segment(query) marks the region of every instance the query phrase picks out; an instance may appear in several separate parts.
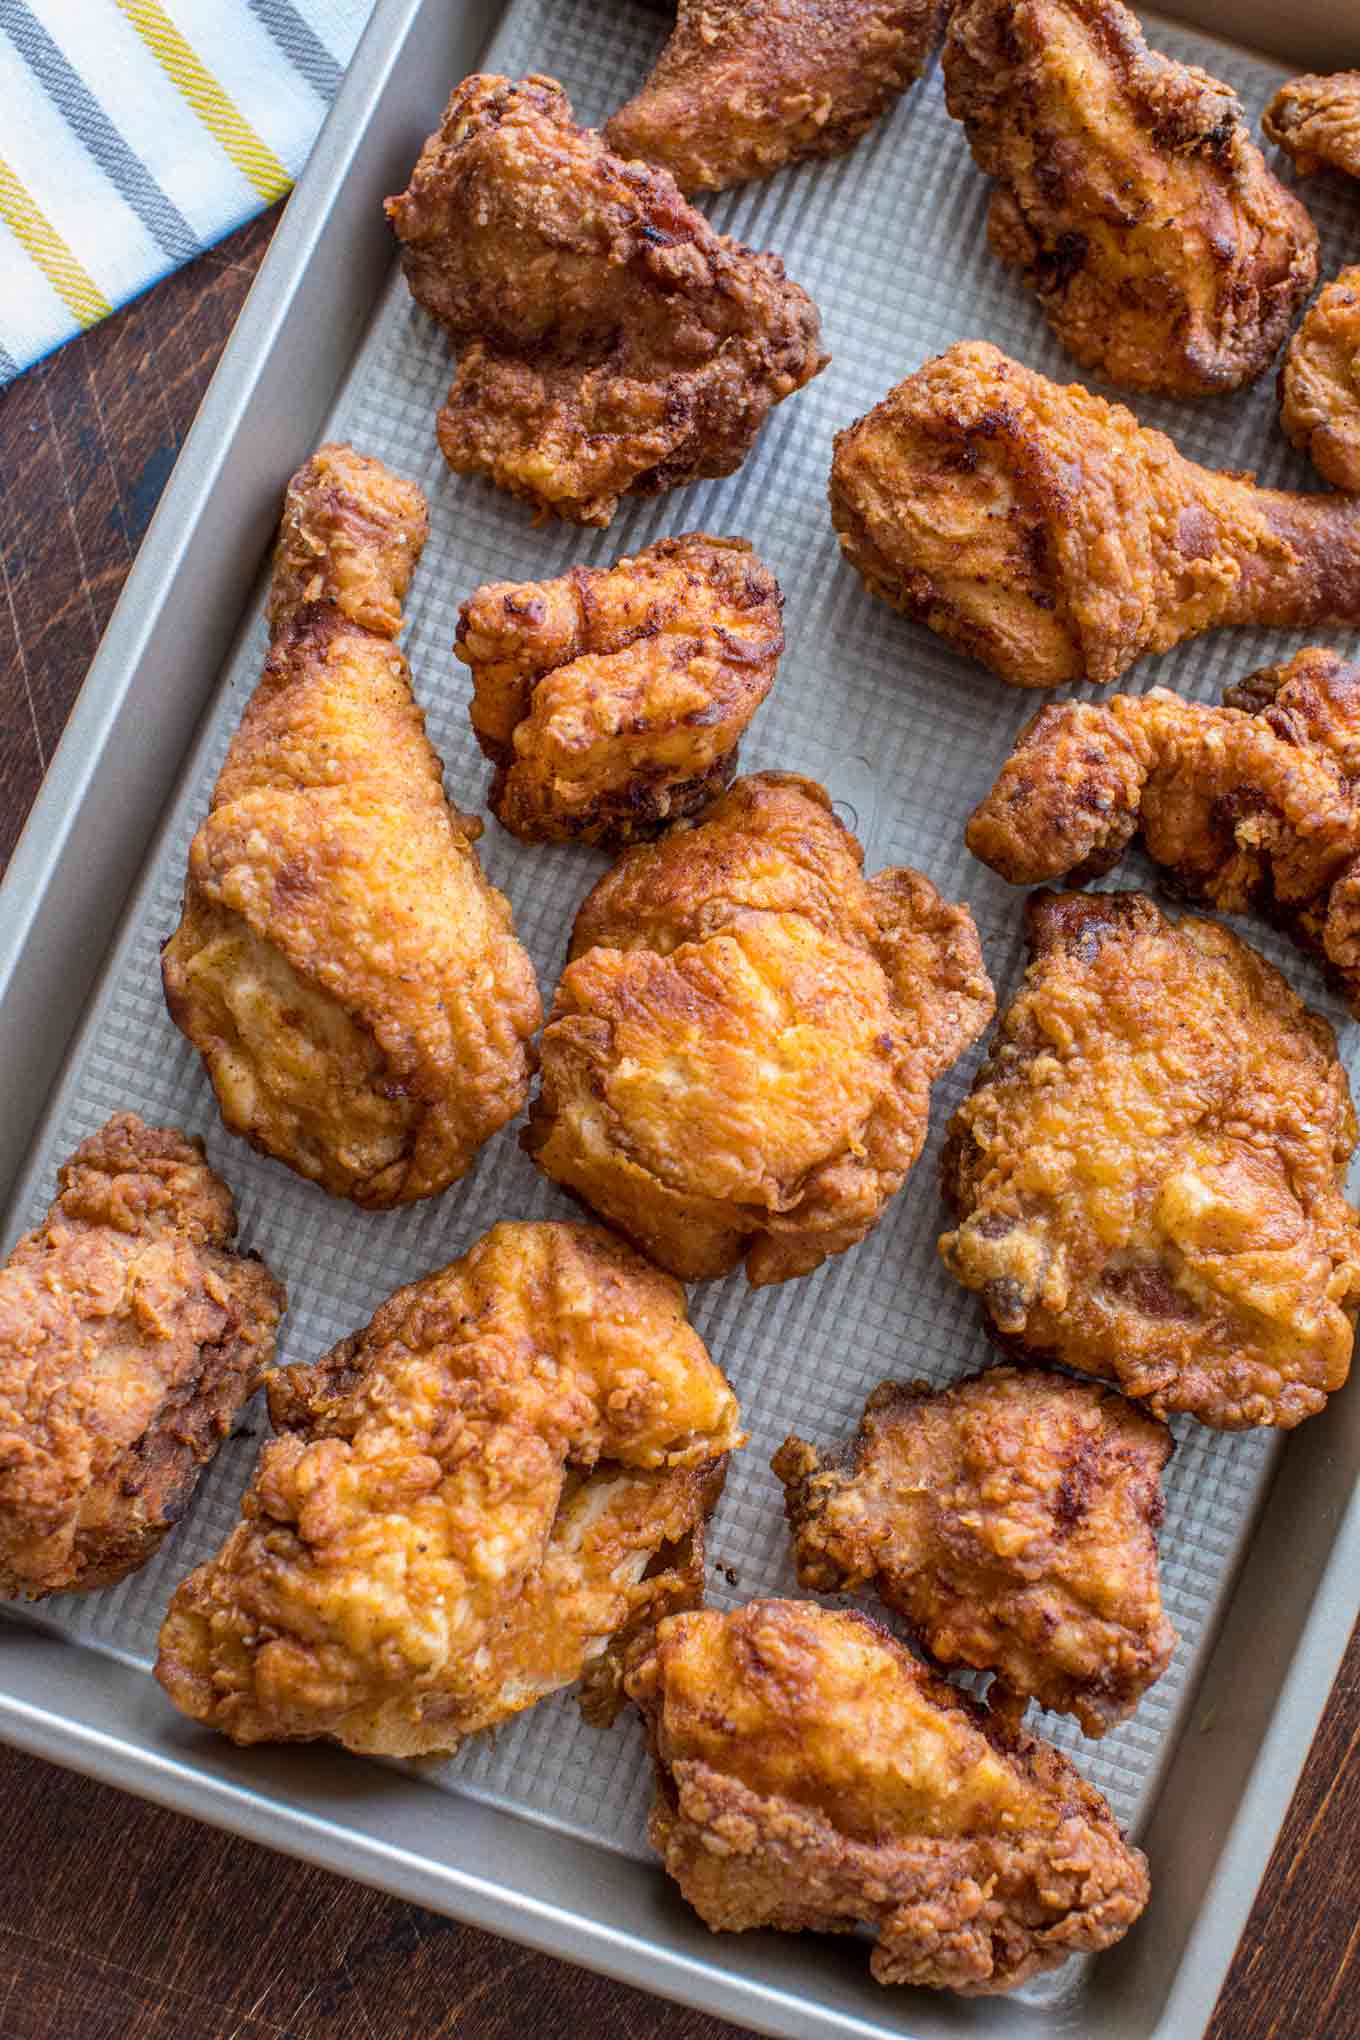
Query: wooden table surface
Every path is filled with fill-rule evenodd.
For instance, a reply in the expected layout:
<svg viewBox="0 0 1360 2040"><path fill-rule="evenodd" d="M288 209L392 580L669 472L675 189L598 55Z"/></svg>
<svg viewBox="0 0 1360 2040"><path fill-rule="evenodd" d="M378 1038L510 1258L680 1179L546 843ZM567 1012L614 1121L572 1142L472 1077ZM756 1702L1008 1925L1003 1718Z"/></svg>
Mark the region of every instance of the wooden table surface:
<svg viewBox="0 0 1360 2040"><path fill-rule="evenodd" d="M613 2040L718 2040L734 2030L143 1804L0 1748L0 2040L435 2040L508 2040L530 2029L550 2040L589 2032ZM0 393L0 549L7 621L0 623L0 866L7 859L211 372L273 229L271 213ZM1214 2040L1350 2040L1360 2029L1360 1635L1353 1639L1305 1773L1210 2028Z"/></svg>

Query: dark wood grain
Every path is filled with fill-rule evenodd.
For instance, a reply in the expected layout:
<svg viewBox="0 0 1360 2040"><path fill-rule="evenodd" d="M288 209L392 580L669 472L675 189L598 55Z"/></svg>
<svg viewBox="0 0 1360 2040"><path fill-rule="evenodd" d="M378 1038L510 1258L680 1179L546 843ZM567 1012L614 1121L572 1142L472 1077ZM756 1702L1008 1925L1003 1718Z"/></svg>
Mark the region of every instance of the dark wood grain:
<svg viewBox="0 0 1360 2040"><path fill-rule="evenodd" d="M504 2040L589 2034L617 2040L718 2040L734 2030L191 1823L9 1751L0 1750L0 2040L436 2040ZM0 394L0 544L5 612L0 612L0 865L8 857L169 470L273 228L267 215ZM1354 1639L1210 2030L1212 2040L1357 2040L1360 2024L1360 1643Z"/></svg>

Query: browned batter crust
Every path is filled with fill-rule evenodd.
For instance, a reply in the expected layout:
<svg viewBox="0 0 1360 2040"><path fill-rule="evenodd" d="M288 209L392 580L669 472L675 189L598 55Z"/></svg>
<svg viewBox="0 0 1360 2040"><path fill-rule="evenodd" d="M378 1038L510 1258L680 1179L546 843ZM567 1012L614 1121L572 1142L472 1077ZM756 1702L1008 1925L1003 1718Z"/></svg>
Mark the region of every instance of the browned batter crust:
<svg viewBox="0 0 1360 2040"><path fill-rule="evenodd" d="M42 1223L20 1239L0 1273L0 1593L30 1597L109 1586L145 1563L190 1505L195 1486L270 1364L286 1293L259 1259L232 1251L237 1216L230 1190L205 1162L201 1142L123 1113L81 1144L58 1172L57 1195Z"/></svg>

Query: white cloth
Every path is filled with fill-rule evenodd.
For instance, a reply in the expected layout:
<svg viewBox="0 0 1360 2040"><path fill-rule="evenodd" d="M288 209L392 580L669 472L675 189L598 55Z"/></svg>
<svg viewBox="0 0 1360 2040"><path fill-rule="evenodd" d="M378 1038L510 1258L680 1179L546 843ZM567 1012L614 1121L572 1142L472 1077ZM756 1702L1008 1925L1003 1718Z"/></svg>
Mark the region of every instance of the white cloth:
<svg viewBox="0 0 1360 2040"><path fill-rule="evenodd" d="M0 385L282 196L301 170L371 9L372 0L0 0L0 371Z"/></svg>

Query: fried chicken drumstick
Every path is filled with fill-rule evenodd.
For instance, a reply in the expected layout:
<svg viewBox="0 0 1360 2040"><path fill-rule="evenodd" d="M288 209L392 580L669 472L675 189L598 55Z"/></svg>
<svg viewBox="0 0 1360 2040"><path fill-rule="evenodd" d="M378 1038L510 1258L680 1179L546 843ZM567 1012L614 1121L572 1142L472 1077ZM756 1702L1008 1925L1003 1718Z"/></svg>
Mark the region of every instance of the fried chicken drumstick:
<svg viewBox="0 0 1360 2040"><path fill-rule="evenodd" d="M232 1251L237 1219L231 1192L204 1160L202 1143L124 1113L82 1143L58 1171L57 1196L40 1225L23 1236L0 1271L0 1594L30 1597L109 1586L146 1563L188 1508L197 1482L271 1363L286 1292L259 1259Z"/></svg>
<svg viewBox="0 0 1360 2040"><path fill-rule="evenodd" d="M585 524L608 525L623 493L652 494L739 468L768 412L825 367L817 308L786 276L780 260L718 235L683 199L670 176L611 154L597 133L573 125L570 103L555 80L473 76L457 87L404 192L386 203L412 294L460 346L457 370L437 427L440 449L455 472L483 474L545 515Z"/></svg>
<svg viewBox="0 0 1360 2040"><path fill-rule="evenodd" d="M1325 74L1306 74L1287 81L1277 92L1262 115L1262 128L1269 139L1292 157L1299 176L1308 176L1324 166L1360 179L1360 70Z"/></svg>
<svg viewBox="0 0 1360 2040"><path fill-rule="evenodd" d="M699 821L626 853L584 900L542 1045L542 1083L522 1141L541 1169L632 1237L654 1259L686 1280L720 1276L740 1264L757 1287L808 1272L868 1235L918 1156L927 1132L930 1086L984 1028L995 1004L969 909L947 904L920 873L898 867L864 881L861 849L817 784L792 774L765 773L739 780Z"/></svg>
<svg viewBox="0 0 1360 2040"><path fill-rule="evenodd" d="M875 1931L870 1970L878 1981L982 1995L1008 1991L1076 1954L1094 1953L1118 1941L1143 1911L1149 1892L1146 1859L1123 1840L1106 1802L1050 1744L1012 1730L916 1662L905 1648L861 1615L794 1601L761 1600L726 1615L710 1610L675 1615L659 1624L653 1651L629 1671L626 1688L646 1720L657 1775L649 1838L689 1903L712 1930Z"/></svg>
<svg viewBox="0 0 1360 2040"><path fill-rule="evenodd" d="M450 808L397 637L403 599L427 531L421 492L349 446L326 445L290 481L269 604L271 655L220 772L209 814L192 842L182 920L162 954L163 981L171 1017L203 1055L227 1127L330 1192L375 1209L438 1193L467 1171L481 1145L522 1107L528 1088L531 1038L542 1016L531 964L512 932L509 903L483 877L473 845L482 825Z"/></svg>
<svg viewBox="0 0 1360 2040"><path fill-rule="evenodd" d="M1039 893L1025 903L1032 958L1023 986L1005 1014L972 1092L951 1121L941 1162L941 1188L959 1223L939 1244L947 1268L980 1294L997 1341L1017 1357L1047 1360L1114 1382L1160 1417L1182 1411L1217 1429L1296 1426L1347 1380L1360 1297L1360 1222L1341 1192L1358 1130L1331 1026L1304 1007L1276 970L1227 929L1196 918L1172 924L1141 894Z"/></svg>
<svg viewBox="0 0 1360 2040"><path fill-rule="evenodd" d="M1095 1738L1129 1715L1170 1661L1176 1634L1162 1613L1155 1534L1164 1514L1160 1477L1174 1447L1169 1430L1119 1394L1040 1368L995 1367L944 1388L885 1382L869 1396L859 1432L845 1447L823 1454L797 1437L789 1437L771 1462L785 1489L800 1585L829 1593L871 1587L907 1620L917 1641L939 1662L994 1672L988 1711L1018 1720L1029 1700L1074 1717Z"/></svg>
<svg viewBox="0 0 1360 2040"><path fill-rule="evenodd" d="M1291 444L1307 454L1320 475L1337 489L1353 494L1360 493L1360 266L1350 266L1328 283L1308 310L1290 342L1280 374L1281 425Z"/></svg>
<svg viewBox="0 0 1360 2040"><path fill-rule="evenodd" d="M1253 625L1295 630L1360 625L1360 501L1260 489L1246 476L1203 468L1182 457L1168 438L1078 385L1058 386L983 342L960 342L899 384L879 405L837 437L830 486L831 513L843 552L873 593L950 640L1014 686L1049 687L1073 680L1111 683L1146 652L1159 652L1214 626Z"/></svg>
<svg viewBox="0 0 1360 2040"><path fill-rule="evenodd" d="M1172 874L1176 892L1234 915L1258 909L1323 959L1360 1018L1360 669L1324 648L1309 648L1283 666L1262 670L1226 692L1228 705L1217 709L1157 688L1146 695L1046 705L1022 731L992 790L970 817L965 837L972 852L1012 884L1027 885L1064 879L1080 884L1107 873L1139 833L1150 857Z"/></svg>
<svg viewBox="0 0 1360 2040"><path fill-rule="evenodd" d="M640 92L606 123L604 139L621 157L640 158L669 172L684 193L717 189L770 175L787 164L845 152L880 119L920 73L938 37L945 0L679 0L675 30Z"/></svg>
<svg viewBox="0 0 1360 2040"><path fill-rule="evenodd" d="M1267 368L1317 278L1318 237L1306 210L1268 170L1233 91L1205 73L1148 50L1135 15L1117 0L955 0L942 59L949 111L964 124L978 166L997 180L988 219L992 249L1036 292L1055 335L1079 363L1131 389L1194 396L1237 389Z"/></svg>
<svg viewBox="0 0 1360 2040"><path fill-rule="evenodd" d="M784 645L779 585L745 541L694 534L666 539L606 569L577 568L549 583L485 585L462 605L454 651L472 670L471 721L482 749L497 767L489 802L503 825L524 841L572 840L617 847L654 835L669 822L694 814L724 789L735 769L739 739L771 687Z"/></svg>
<svg viewBox="0 0 1360 2040"><path fill-rule="evenodd" d="M584 1675L583 1710L607 1720L618 1702L622 1658L658 1614L702 1598L702 1526L720 1491L726 1454L743 1442L736 1399L686 1319L683 1291L600 1228L553 1223L501 1223L451 1266L393 1294L367 1326L312 1365L291 1367L271 1377L270 1414L279 1438L265 1446L238 1525L219 1552L179 1586L162 1631L156 1674L178 1708L240 1742L328 1738L358 1752L403 1757L446 1751Z"/></svg>

